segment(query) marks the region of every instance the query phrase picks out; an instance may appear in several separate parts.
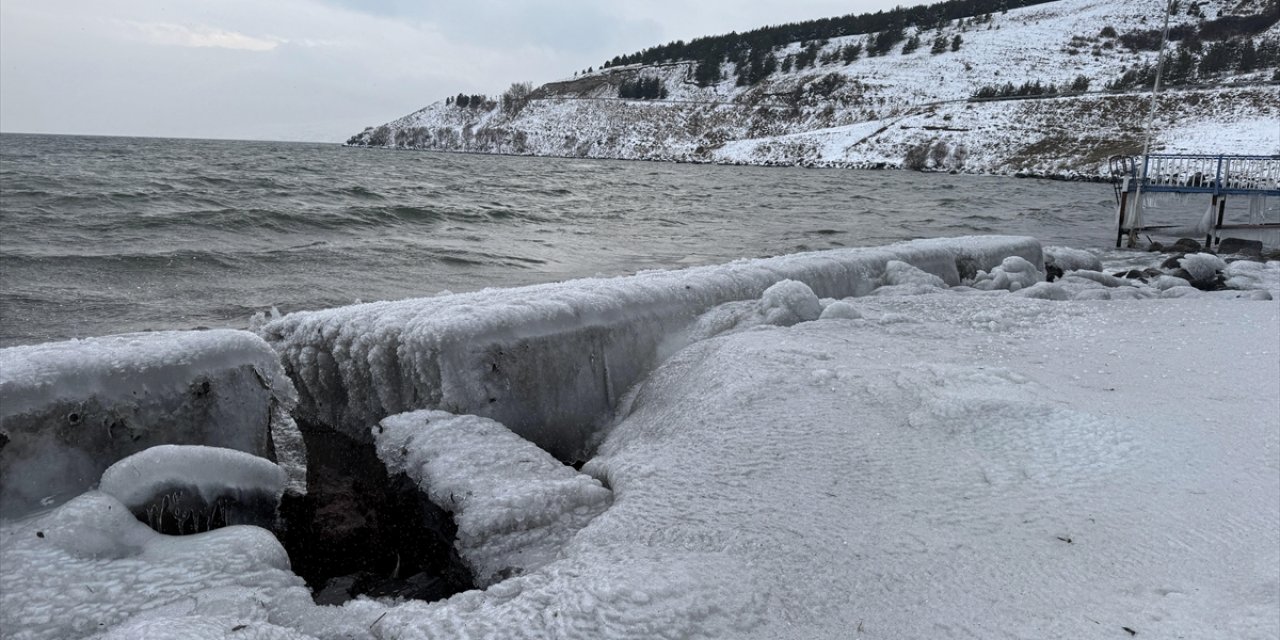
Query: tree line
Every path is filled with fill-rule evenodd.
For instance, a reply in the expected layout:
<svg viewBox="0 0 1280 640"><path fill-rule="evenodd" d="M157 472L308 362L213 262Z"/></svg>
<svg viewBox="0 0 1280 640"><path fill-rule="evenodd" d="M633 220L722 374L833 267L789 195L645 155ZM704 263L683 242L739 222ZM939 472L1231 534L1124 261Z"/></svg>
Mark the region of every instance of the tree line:
<svg viewBox="0 0 1280 640"><path fill-rule="evenodd" d="M659 78L638 78L634 80L625 80L618 86L618 97L625 99L651 100L667 98L668 94L667 90Z"/></svg>
<svg viewBox="0 0 1280 640"><path fill-rule="evenodd" d="M868 47L868 52L885 53L897 42L902 42L904 30L913 26L923 32L944 26L953 20L986 16L992 13L1049 2L1054 0L947 0L937 4L898 8L873 13L855 14L759 28L748 32L702 37L687 42L680 40L626 55L619 55L604 64L603 68L635 64L649 65L672 62L726 61L731 56L757 49L769 51L792 42L822 41L849 35L891 32L887 39Z"/></svg>

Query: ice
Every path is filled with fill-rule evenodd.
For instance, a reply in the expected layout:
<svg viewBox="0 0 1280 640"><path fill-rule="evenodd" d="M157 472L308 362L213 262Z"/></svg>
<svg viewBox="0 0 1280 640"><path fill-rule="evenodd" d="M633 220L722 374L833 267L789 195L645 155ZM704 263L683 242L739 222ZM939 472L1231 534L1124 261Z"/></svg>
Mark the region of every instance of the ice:
<svg viewBox="0 0 1280 640"><path fill-rule="evenodd" d="M1078 285L1082 284L1089 285L1084 281L1088 281L1104 287L1115 288L1122 287L1133 286L1133 283L1125 279L1104 272L1089 270L1078 270L1066 275L1061 279L1065 283L1070 283Z"/></svg>
<svg viewBox="0 0 1280 640"><path fill-rule="evenodd" d="M1233 289L1245 290L1268 289L1266 264L1245 260L1240 260L1226 264L1224 271L1226 279L1225 285Z"/></svg>
<svg viewBox="0 0 1280 640"><path fill-rule="evenodd" d="M1014 255L1004 259L1001 264L990 271L990 273L980 272L972 287L981 290L995 290L999 289L1012 291L1031 286L1045 279L1044 267L1035 266L1040 262L1032 262L1021 256Z"/></svg>
<svg viewBox="0 0 1280 640"><path fill-rule="evenodd" d="M703 313L725 303L757 300L770 286L787 279L806 284L819 297L841 298L867 294L879 283L890 260L905 262L955 285L960 283L959 263L975 269L991 269L1011 255L1031 264L1042 264L1040 246L1034 239L994 236L913 241L880 248L848 249L798 254L676 271L646 272L627 277L585 280L510 289L497 289L424 299L373 303L330 310L292 314L266 324L261 333L280 353L300 393L298 417L308 423L333 428L366 442L370 426L387 416L419 409L437 409L492 418L564 460L580 459L597 424L609 414L622 394L666 355L683 344L678 340Z"/></svg>
<svg viewBox="0 0 1280 640"><path fill-rule="evenodd" d="M147 449L115 463L103 473L99 490L118 499L136 515L147 518L153 529L164 531L175 528L182 532L207 530L216 525L251 524L271 529L276 525L278 506L288 478L284 470L267 460L241 451L203 446L162 445Z"/></svg>
<svg viewBox="0 0 1280 640"><path fill-rule="evenodd" d="M180 638L184 629L197 629L202 623L183 619L193 615L211 615L222 621L222 634L204 636L238 638L235 627L242 624L261 629L264 622L295 618L296 612L315 610L301 580L289 572L289 559L272 534L258 527L232 526L197 535L174 537L158 534L137 520L123 503L105 493L90 491L40 516L0 524L0 624L6 638L59 640L86 637L124 624L149 634L115 633L114 637ZM167 636L144 620L168 618L175 632ZM284 634L259 637L298 637Z"/></svg>
<svg viewBox="0 0 1280 640"><path fill-rule="evenodd" d="M289 472L293 490L305 489L305 451L289 412L296 402L296 393L270 346L249 332L219 330L133 334L0 349L0 429L8 441L0 451L0 517L12 517L64 501L93 486L109 464L158 444L200 444L235 449L278 460Z"/></svg>
<svg viewBox="0 0 1280 640"><path fill-rule="evenodd" d="M761 309L764 324L783 326L790 326L800 322L816 320L821 315L822 309L819 299L810 287L802 282L791 280L783 280L766 289L761 296Z"/></svg>
<svg viewBox="0 0 1280 640"><path fill-rule="evenodd" d="M472 572L476 585L483 588L512 576L531 572L556 559L571 537L610 505L612 494L595 479L579 473L496 422L476 416L458 416L438 411L421 411L386 417L374 431L378 454L392 473L407 473L436 505L453 514L458 529L455 547Z"/></svg>
<svg viewBox="0 0 1280 640"><path fill-rule="evenodd" d="M1156 280L1151 283L1157 290L1164 291L1178 287L1191 287L1190 281L1179 277L1167 275L1161 275Z"/></svg>
<svg viewBox="0 0 1280 640"><path fill-rule="evenodd" d="M889 286L900 285L922 285L928 287L943 288L947 285L941 278L935 275L921 270L910 264L895 260L887 263L885 271L884 284Z"/></svg>
<svg viewBox="0 0 1280 640"><path fill-rule="evenodd" d="M1026 288L1021 289L1013 294L1021 297L1062 301L1072 299L1072 295L1066 288L1061 285L1047 282L1038 282Z"/></svg>
<svg viewBox="0 0 1280 640"><path fill-rule="evenodd" d="M1179 261L1180 266L1189 273L1192 283L1208 283L1213 281L1219 273L1227 267L1226 263L1216 255L1204 253L1188 254Z"/></svg>
<svg viewBox="0 0 1280 640"><path fill-rule="evenodd" d="M820 319L824 320L841 319L853 320L862 318L861 314L858 310L856 306L846 301L834 301L823 309Z"/></svg>
<svg viewBox="0 0 1280 640"><path fill-rule="evenodd" d="M654 638L999 637L1075 638L1136 637L1271 638L1280 634L1280 347L1280 304L1249 298L1280 291L1280 263L1224 271L1256 280L1264 288L1210 292L1170 285L1162 292L1191 291L1196 299L1154 299L1163 289L1137 280L1110 287L1086 276L1006 290L936 289L935 295L849 297L805 281L832 314L867 318L724 331L712 340L680 341L618 401L616 420L603 428L597 454L576 473L488 419L426 412L388 418L372 437L389 467L412 474L431 500L458 505L459 531L499 531L474 557L497 558L503 536L535 545L537 560L517 575L436 603L356 600L339 607L315 607L273 538L253 526L173 538L152 533L111 496L92 491L48 513L0 525L0 624L16 638L132 637L287 638ZM540 539L541 524L595 509L608 486L613 503L594 517ZM766 284L749 295L704 309L757 314ZM431 311L458 314L458 296ZM522 305L565 299L527 294ZM1095 294L1133 300L1079 301ZM881 283L887 258L869 278ZM474 305L490 293L459 296ZM341 324L311 326L340 334Z"/></svg>
<svg viewBox="0 0 1280 640"><path fill-rule="evenodd" d="M1058 246L1044 246L1045 262L1047 266L1054 266L1065 272L1081 270L1102 271L1103 267L1100 258L1093 253L1085 250Z"/></svg>

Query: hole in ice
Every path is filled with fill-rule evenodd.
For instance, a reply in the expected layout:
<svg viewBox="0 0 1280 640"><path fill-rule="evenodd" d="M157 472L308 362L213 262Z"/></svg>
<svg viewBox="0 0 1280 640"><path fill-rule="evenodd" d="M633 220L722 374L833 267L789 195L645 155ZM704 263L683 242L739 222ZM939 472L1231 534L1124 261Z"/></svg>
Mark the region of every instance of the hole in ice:
<svg viewBox="0 0 1280 640"><path fill-rule="evenodd" d="M457 528L450 515L432 504L406 476L390 477L371 444L362 444L336 432L302 426L308 452L308 493L304 496L285 496L281 508L283 527L279 536L290 557L293 571L306 580L318 604L338 604L359 596L437 600L473 588L472 578L453 548Z"/></svg>

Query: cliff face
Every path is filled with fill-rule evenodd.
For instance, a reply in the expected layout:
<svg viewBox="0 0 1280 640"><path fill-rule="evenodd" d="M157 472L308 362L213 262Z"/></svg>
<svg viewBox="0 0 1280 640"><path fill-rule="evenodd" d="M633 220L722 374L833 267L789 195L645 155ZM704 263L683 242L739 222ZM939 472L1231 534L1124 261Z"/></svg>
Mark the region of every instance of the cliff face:
<svg viewBox="0 0 1280 640"><path fill-rule="evenodd" d="M920 39L920 48L903 54L902 42L880 57L846 55L854 48L869 49L876 34L851 35L808 43L796 42L769 50L779 69L752 85L738 86L734 62L723 63L724 80L703 87L696 80L697 62L617 66L534 88L528 94L478 100L438 102L402 118L353 136L347 144L467 152L700 162L906 168L1001 173L1099 173L1112 153L1140 153L1150 91L1121 79L1155 65L1156 51L1131 49L1125 36L1159 28L1164 0L1061 0L926 29L907 27L904 37ZM1259 53L1254 64L1230 62L1225 70L1200 74L1218 41L1170 43L1170 72L1180 74L1159 99L1153 124L1154 150L1170 152L1280 154L1280 72L1275 52L1280 49L1280 24L1272 23L1233 39ZM1205 0L1181 9L1172 22L1188 30L1220 17L1274 12L1274 1ZM625 98L642 79L661 93L654 99ZM795 64L807 54L817 58L812 66ZM1173 69L1179 55L1183 55L1182 70Z"/></svg>

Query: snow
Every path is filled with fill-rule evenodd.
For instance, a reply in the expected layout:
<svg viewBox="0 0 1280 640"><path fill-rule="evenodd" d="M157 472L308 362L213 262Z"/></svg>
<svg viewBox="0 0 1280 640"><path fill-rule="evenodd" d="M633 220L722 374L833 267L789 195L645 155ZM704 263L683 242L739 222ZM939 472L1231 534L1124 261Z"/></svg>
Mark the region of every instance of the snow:
<svg viewBox="0 0 1280 640"><path fill-rule="evenodd" d="M455 547L471 572L478 587L487 587L509 577L528 573L554 561L572 537L611 504L611 493L595 479L577 472L496 422L474 416L458 416L438 411L422 411L387 417L374 431L379 455L391 473L407 473L434 504L453 514L458 530Z"/></svg>
<svg viewBox="0 0 1280 640"><path fill-rule="evenodd" d="M370 348L407 360L413 349L378 342L394 321L421 326L442 319L493 327L434 344L465 344L474 336L513 335L519 319L545 329L585 316L586 291L653 303L676 291L749 278L729 301L708 293L691 309L760 313L765 290L784 279L806 284L832 318L780 326L761 323L699 339L668 342L652 367L620 393L613 416L591 433L600 443L578 474L496 423L482 417L423 412L386 418L371 434L389 467L409 473L435 503L456 505L460 531L531 531L572 512L572 533L558 534L524 573L438 602L356 600L339 607L314 606L276 541L260 528L237 526L175 539L148 530L114 497L91 491L45 514L0 524L0 627L17 638L128 637L397 638L1127 638L1275 638L1280 628L1280 302L1237 297L1280 294L1280 262L1227 264L1223 276L1248 279L1251 289L1211 292L1076 270L1057 282L987 290L960 285L959 271L944 241L862 253L742 262L725 267L444 297L434 303L383 303L283 318L266 327L330 334L329 342L276 342L342 363L314 377L351 375ZM1039 263L1020 242L964 240L954 246L992 251L978 265L988 278L1019 282ZM891 259L944 278L928 295L868 296L885 282ZM593 320L632 316L649 307L596 305ZM856 282L797 273L817 263L858 277ZM336 342L345 325L317 319L349 321L365 342ZM782 300L811 300L789 283L776 292ZM675 326L687 327L699 314L683 309ZM1188 300L1159 297L1182 288L1197 294Z"/></svg>
<svg viewBox="0 0 1280 640"><path fill-rule="evenodd" d="M305 491L305 453L300 435L289 414L297 397L275 354L263 340L248 332L219 330L132 334L0 349L0 419L8 442L0 451L0 516L11 517L45 506L60 503L93 486L107 466L129 455L159 444L201 444L241 450L264 458L274 454L290 474L292 490Z"/></svg>
<svg viewBox="0 0 1280 640"><path fill-rule="evenodd" d="M220 499L229 500L231 504L218 505L225 513L227 524L254 524L270 528L275 522L277 509L288 479L285 471L270 461L241 451L203 446L159 445L135 454L115 463L104 472L98 490L118 499L135 514L155 508L154 503L163 496L168 509L190 508L182 492L191 491L203 504L198 506L206 509L213 508ZM264 503L261 514L253 510L259 503ZM153 520L161 514L147 513ZM203 517L206 522L213 518L206 513ZM186 514L164 514L190 517ZM195 518L198 528L199 514Z"/></svg>
<svg viewBox="0 0 1280 640"><path fill-rule="evenodd" d="M437 409L492 418L563 460L581 459L598 422L612 411L621 395L670 352L683 345L699 316L721 304L758 300L768 288L788 279L812 289L810 295L788 286L769 295L780 322L793 301L804 318L815 319L820 312L807 295L836 298L867 294L878 285L890 260L908 263L951 284L959 284L958 262L990 270L1011 254L1036 264L1042 263L1040 245L1031 238L989 236L905 242L873 249L847 249L796 254L674 271L652 271L626 277L582 280L290 314L263 327L262 334L278 351L300 394L298 417L306 423L327 426L367 443L371 425L388 416L418 409ZM731 310L707 336L734 325L740 318Z"/></svg>

